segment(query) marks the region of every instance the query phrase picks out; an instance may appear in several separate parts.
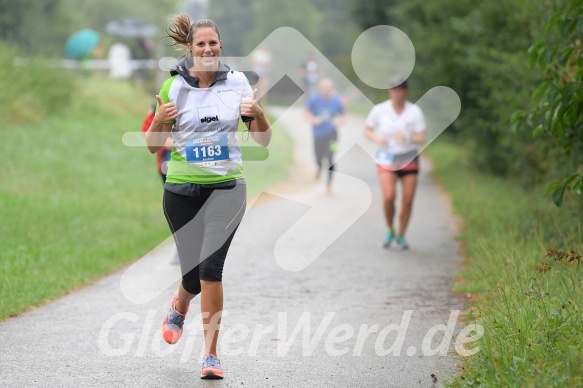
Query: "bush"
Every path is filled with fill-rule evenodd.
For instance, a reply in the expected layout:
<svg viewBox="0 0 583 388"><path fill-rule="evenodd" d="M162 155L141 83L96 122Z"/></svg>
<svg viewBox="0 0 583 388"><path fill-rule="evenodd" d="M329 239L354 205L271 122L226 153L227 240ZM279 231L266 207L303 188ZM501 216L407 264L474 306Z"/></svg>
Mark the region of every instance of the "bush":
<svg viewBox="0 0 583 388"><path fill-rule="evenodd" d="M420 90L427 90L436 85L444 85L453 88L462 100L462 111L453 128L447 130L464 141L464 146L472 150L472 162L482 171L519 181L524 187L533 188L544 182L558 170L564 170L564 163L560 155L548 155L546 151L552 141L542 137L534 139L531 131L513 131L510 119L516 110L525 109L530 105L530 96L543 79L542 71L528 67L528 49L533 42L545 37L544 25L550 13L564 8L569 0L555 0L544 2L529 0L478 2L467 0L447 0L431 3L421 0L400 1L390 12L395 25L408 34L415 45L417 57L414 75L420 84Z"/></svg>
<svg viewBox="0 0 583 388"><path fill-rule="evenodd" d="M553 180L547 190L556 206L561 206L565 190L569 189L581 196L583 189L583 94L583 45L581 41L583 37L583 11L580 0L572 0L568 6L550 16L547 26L547 34L542 41L535 43L530 49L530 64L533 68L537 63L544 72L545 79L533 94L531 107L526 111L518 111L514 116L514 123L518 130L525 127L535 136L547 139L549 146L543 157L558 160L560 168L556 168L552 176Z"/></svg>
<svg viewBox="0 0 583 388"><path fill-rule="evenodd" d="M44 58L32 58L22 61L23 65L14 63L19 54L18 50L0 42L0 83L3 89L0 99L0 114L8 125L16 123L31 122L38 122L44 120L47 115L60 112L71 102L73 93L75 89L75 77L71 72L58 68L46 67Z"/></svg>

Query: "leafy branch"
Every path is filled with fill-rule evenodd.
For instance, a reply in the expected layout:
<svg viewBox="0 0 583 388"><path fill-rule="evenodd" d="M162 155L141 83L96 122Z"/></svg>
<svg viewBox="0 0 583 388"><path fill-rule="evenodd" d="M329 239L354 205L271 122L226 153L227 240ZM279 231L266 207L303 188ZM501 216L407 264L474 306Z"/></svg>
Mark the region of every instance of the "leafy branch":
<svg viewBox="0 0 583 388"><path fill-rule="evenodd" d="M568 156L581 160L583 151L583 33L583 0L571 0L569 6L551 16L548 21L546 39L535 43L529 48L529 64L531 68L540 67L544 75L544 80L533 93L531 106L528 110L516 112L512 119L514 130L518 131L524 127L531 129L534 137L546 137L554 140L554 145ZM583 189L583 167L580 162L578 167L566 176L559 176L548 185L545 195L550 195L552 200L557 206L561 206L566 190L572 191L581 196Z"/></svg>

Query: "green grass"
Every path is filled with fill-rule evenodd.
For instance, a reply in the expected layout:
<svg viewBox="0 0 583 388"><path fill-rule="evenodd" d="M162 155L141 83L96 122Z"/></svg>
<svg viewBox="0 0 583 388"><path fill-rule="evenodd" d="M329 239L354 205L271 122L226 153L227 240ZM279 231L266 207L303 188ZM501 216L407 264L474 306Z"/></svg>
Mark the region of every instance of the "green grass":
<svg viewBox="0 0 583 388"><path fill-rule="evenodd" d="M433 160L435 177L451 195L455 210L463 219L459 238L466 258L466 264L455 287L456 291L472 294L469 304L468 322L476 322L484 327L484 335L477 345L481 349L476 355L462 359L460 375L448 383L452 386L483 386L550 387L583 386L583 283L582 264L571 264L545 256L548 247L569 253L571 249L583 254L580 199L570 197L562 208L556 208L549 199L543 197L541 188L524 189L509 179L503 179L483 174L472 166L468 152L462 147L441 140L431 145L427 151Z"/></svg>
<svg viewBox="0 0 583 388"><path fill-rule="evenodd" d="M370 102L367 100L363 100L365 101L357 101L349 103L346 107L346 111L350 114L360 115L361 116L366 118L370 112L370 111L374 105Z"/></svg>
<svg viewBox="0 0 583 388"><path fill-rule="evenodd" d="M243 161L245 176L248 188L248 197L256 197L264 190L285 179L289 176L293 167L293 141L286 131L278 125L273 126L272 138L270 144L266 149L257 145L245 131L247 129L241 121L239 128L241 133L240 142L242 147ZM274 123L275 121L268 113L269 122Z"/></svg>
<svg viewBox="0 0 583 388"><path fill-rule="evenodd" d="M0 150L4 163L1 175L0 194L0 320L13 315L84 285L142 256L166 238L169 232L161 207L162 185L155 168L155 158L144 148L123 146L121 139L125 132L138 131L152 99L139 85L114 81L96 76L79 80L72 103L61 113L47 116L44 121L33 120L26 123L5 123L1 130ZM255 195L279 180L286 179L292 153L290 139L278 129L270 147L270 156L265 163L250 163L247 172L250 195Z"/></svg>
<svg viewBox="0 0 583 388"><path fill-rule="evenodd" d="M13 63L15 58L23 56L16 47L8 46L0 38L0 83L2 87L2 93L0 93L0 115L3 121L2 128L16 123L33 122L42 122L50 115L61 111L70 104L75 81L70 72L63 69L47 67L45 58L39 57L28 58L25 65L19 67Z"/></svg>

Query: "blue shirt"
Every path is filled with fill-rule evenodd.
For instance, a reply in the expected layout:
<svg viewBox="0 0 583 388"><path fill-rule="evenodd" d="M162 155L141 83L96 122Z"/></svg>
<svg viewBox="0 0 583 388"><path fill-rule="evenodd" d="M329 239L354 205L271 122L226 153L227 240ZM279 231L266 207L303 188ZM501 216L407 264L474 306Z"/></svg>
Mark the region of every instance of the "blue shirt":
<svg viewBox="0 0 583 388"><path fill-rule="evenodd" d="M311 113L311 114L324 120L321 124L313 126L313 133L314 137L322 137L336 131L336 129L331 121L336 117L344 114L344 108L339 98L337 97L333 97L328 100L317 94L310 98L307 104L307 108Z"/></svg>

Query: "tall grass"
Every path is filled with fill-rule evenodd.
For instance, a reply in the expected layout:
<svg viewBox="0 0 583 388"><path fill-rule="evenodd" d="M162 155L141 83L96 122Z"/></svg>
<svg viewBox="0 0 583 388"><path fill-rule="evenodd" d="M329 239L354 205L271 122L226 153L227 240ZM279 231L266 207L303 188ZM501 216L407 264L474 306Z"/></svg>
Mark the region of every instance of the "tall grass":
<svg viewBox="0 0 583 388"><path fill-rule="evenodd" d="M80 78L73 77L71 93L75 96L59 111L47 113L41 122L36 117L23 123L13 123L1 129L0 153L3 163L0 191L0 319L20 312L31 306L88 283L148 251L166 236L166 225L160 209L161 185L155 176L154 162L143 149L125 147L120 140L123 132L138 130L150 100L143 91L131 85L88 76Z"/></svg>
<svg viewBox="0 0 583 388"><path fill-rule="evenodd" d="M50 115L60 112L70 103L75 91L75 78L71 76L70 72L60 69L45 67L43 57L31 58L23 65L18 66L14 64L15 59L20 55L17 49L0 42L0 84L2 88L0 95L0 113L3 123L3 128L17 123L32 122L40 122L44 120Z"/></svg>
<svg viewBox="0 0 583 388"><path fill-rule="evenodd" d="M555 207L548 198L543 198L541 188L525 189L512 180L506 180L486 175L474 168L464 147L439 140L427 149L434 162L434 174L450 194L456 211L462 218L460 237L466 259L466 265L455 287L456 291L467 293L470 297L468 320L481 324L486 332L478 344L480 351L475 355L460 361L461 374L450 382L451 386L485 386L550 387L583 386L583 278L581 258L576 252L583 253L580 205L576 198L570 197L562 208Z"/></svg>

